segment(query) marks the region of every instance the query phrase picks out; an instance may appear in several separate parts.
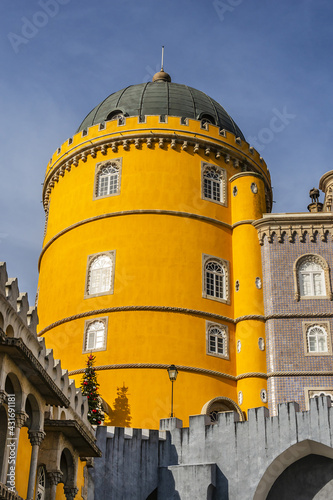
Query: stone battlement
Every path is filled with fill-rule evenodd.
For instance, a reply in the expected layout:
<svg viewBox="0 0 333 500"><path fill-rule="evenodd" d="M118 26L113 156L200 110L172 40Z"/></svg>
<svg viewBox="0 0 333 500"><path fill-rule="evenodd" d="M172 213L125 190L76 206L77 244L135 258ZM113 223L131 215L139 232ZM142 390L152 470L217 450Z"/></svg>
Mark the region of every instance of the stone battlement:
<svg viewBox="0 0 333 500"><path fill-rule="evenodd" d="M20 293L17 278L8 278L6 263L0 262L0 333L0 340L1 344L11 346L19 350L40 373L49 382L50 388L59 399L59 407L50 409L50 417L72 419L83 422L89 428L90 432L94 432L87 418L88 406L87 398L82 395L81 389L75 386L75 381L68 376L68 371L62 368L60 360L54 358L52 349L46 349L44 337L38 338L36 331L38 320L36 307L29 306L27 293Z"/></svg>
<svg viewBox="0 0 333 500"><path fill-rule="evenodd" d="M106 492L115 499L132 498L146 500L153 492L160 499L214 498L206 495L215 493L216 498L229 498L235 500L264 500L276 481L289 466L296 467L300 460L311 460L311 455L320 455L324 460L333 458L333 410L328 396L310 400L310 411L300 412L297 403L279 404L277 416L270 417L267 409L263 407L249 410L247 421L241 423L237 414L232 412L219 413L217 422L212 424L208 415L191 415L189 428L182 428L182 422L175 418L161 420L161 431L103 427L97 428L97 443L103 453L102 458L95 459L95 469L90 472L94 485L95 498L107 498ZM293 496L294 500L302 499L302 484L298 484L301 496Z"/></svg>

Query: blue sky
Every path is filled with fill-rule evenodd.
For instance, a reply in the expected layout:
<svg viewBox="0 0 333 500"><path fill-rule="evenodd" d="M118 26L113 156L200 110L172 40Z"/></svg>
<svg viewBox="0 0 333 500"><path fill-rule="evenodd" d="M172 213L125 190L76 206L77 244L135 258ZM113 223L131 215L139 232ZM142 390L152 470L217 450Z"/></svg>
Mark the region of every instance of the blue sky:
<svg viewBox="0 0 333 500"><path fill-rule="evenodd" d="M67 138L71 137L86 114L106 96L126 86L150 80L153 73L159 69L161 45L165 45L165 67L174 82L183 83L202 90L222 104L238 124L248 141L260 150L271 172L274 195L274 212L293 212L306 211L309 189L318 185L320 176L331 168L331 147L333 131L332 55L333 37L333 3L329 0L140 0L100 0L94 3L87 0L2 0L0 20L1 31L0 58L1 63L0 94L1 103L0 126L1 141L0 260L6 261L10 276L18 276L21 291L27 291L33 304L37 283L37 261L41 249L44 219L41 201L42 184L46 165L51 155ZM278 131L272 125L272 119L282 114L283 118Z"/></svg>

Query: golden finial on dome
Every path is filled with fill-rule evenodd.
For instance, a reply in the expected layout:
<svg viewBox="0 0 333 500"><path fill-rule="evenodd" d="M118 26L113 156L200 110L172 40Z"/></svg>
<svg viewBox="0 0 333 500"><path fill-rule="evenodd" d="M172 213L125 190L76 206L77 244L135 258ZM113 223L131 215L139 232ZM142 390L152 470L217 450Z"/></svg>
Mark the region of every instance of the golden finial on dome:
<svg viewBox="0 0 333 500"><path fill-rule="evenodd" d="M163 68L164 62L164 46L162 46L162 51L161 66L161 70L154 75L152 81L155 82L162 81L171 82L171 78L169 74L165 72Z"/></svg>

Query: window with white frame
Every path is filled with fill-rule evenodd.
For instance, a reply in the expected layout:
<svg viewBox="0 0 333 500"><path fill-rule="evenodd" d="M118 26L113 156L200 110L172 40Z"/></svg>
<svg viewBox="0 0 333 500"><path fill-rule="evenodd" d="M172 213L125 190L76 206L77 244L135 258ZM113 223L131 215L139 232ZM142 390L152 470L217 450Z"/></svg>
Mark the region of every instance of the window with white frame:
<svg viewBox="0 0 333 500"><path fill-rule="evenodd" d="M325 291L325 287L324 270L320 264L312 261L305 260L300 264L298 271L299 275L300 291L301 296L321 296L326 295Z"/></svg>
<svg viewBox="0 0 333 500"><path fill-rule="evenodd" d="M294 266L295 296L296 300L311 298L328 298L332 299L328 264L322 256L314 254L307 254L302 256L295 262Z"/></svg>
<svg viewBox="0 0 333 500"><path fill-rule="evenodd" d="M99 350L105 350L106 346L106 338L107 322L107 318L101 318L91 321L86 321L85 326L84 345L83 352L88 352L94 350L94 351Z"/></svg>
<svg viewBox="0 0 333 500"><path fill-rule="evenodd" d="M307 350L308 353L328 353L328 337L326 328L322 325L316 324L317 325L308 326L306 334Z"/></svg>
<svg viewBox="0 0 333 500"><path fill-rule="evenodd" d="M224 205L226 205L226 174L225 170L221 168L214 165L202 162L202 198L208 200Z"/></svg>
<svg viewBox="0 0 333 500"><path fill-rule="evenodd" d="M223 302L229 302L229 263L223 259L203 254L203 278L202 280L203 284L202 297Z"/></svg>
<svg viewBox="0 0 333 500"><path fill-rule="evenodd" d="M211 355L226 358L228 358L228 328L224 325L208 322L206 322L206 329L207 349L207 353Z"/></svg>
<svg viewBox="0 0 333 500"><path fill-rule="evenodd" d="M120 194L121 167L121 159L116 159L98 163L96 166L95 180L94 199L99 198L116 195Z"/></svg>
<svg viewBox="0 0 333 500"><path fill-rule="evenodd" d="M43 500L45 499L46 479L46 474L45 467L42 466L38 468L37 485L35 500Z"/></svg>
<svg viewBox="0 0 333 500"><path fill-rule="evenodd" d="M86 286L86 297L113 293L114 270L115 250L103 253L89 256L88 259L87 271Z"/></svg>

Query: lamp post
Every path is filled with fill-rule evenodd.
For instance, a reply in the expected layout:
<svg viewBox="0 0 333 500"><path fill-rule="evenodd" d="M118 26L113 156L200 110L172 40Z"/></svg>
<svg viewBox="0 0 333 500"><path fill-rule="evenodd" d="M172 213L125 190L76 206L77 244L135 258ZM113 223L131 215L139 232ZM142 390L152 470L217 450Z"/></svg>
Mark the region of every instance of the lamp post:
<svg viewBox="0 0 333 500"><path fill-rule="evenodd" d="M172 386L171 395L171 412L170 416L171 418L174 417L173 408L173 384L177 377L178 373L178 371L175 365L173 364L169 366L167 370L168 370L169 378L171 382Z"/></svg>

